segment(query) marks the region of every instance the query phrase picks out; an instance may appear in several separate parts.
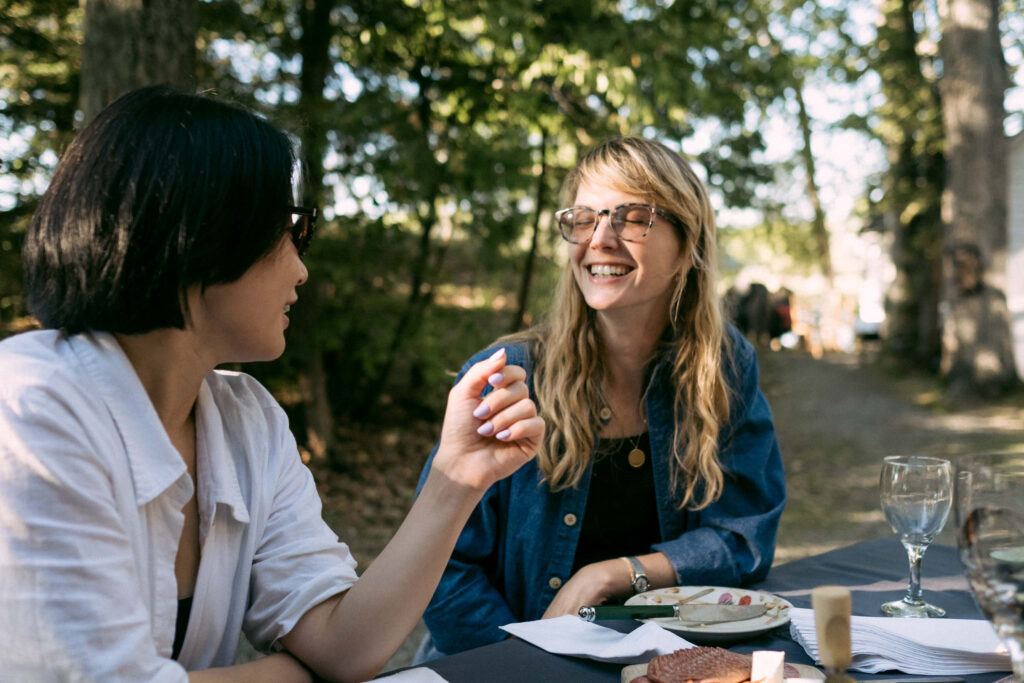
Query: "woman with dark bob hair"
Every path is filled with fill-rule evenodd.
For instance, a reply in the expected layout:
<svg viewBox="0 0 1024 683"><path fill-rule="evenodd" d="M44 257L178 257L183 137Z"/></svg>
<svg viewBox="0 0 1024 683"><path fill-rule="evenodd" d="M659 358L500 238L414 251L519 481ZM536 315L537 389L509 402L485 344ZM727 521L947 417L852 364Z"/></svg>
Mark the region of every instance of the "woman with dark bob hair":
<svg viewBox="0 0 1024 683"><path fill-rule="evenodd" d="M544 426L527 394L523 369L506 365L502 350L472 367L450 393L438 451L426 483L395 538L357 581L353 556L321 519L319 500L310 472L302 465L284 413L267 391L247 374L214 370L221 363L270 360L283 353L289 310L308 274L300 258L312 235L315 210L290 206L294 155L285 134L240 107L159 87L130 92L111 105L81 132L66 151L28 231L24 253L28 304L45 328L0 342L0 629L2 678L21 681L309 681L315 673L331 680L364 680L375 675L416 624L443 570L461 528L487 488L531 459L543 437ZM258 648L274 651L262 659L234 666L240 633Z"/></svg>

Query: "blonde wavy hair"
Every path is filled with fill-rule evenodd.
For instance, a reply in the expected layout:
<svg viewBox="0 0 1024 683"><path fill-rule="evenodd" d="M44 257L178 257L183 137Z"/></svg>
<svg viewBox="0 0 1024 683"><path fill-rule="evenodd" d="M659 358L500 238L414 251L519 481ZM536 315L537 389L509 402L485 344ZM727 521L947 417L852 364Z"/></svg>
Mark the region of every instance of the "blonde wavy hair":
<svg viewBox="0 0 1024 683"><path fill-rule="evenodd" d="M671 490L675 493L678 508L702 509L720 497L724 475L718 457L718 437L729 416L729 393L723 373L723 345L728 343L716 290L716 244L713 211L705 188L685 159L660 143L635 137L613 138L586 152L562 184L562 206L572 205L580 185L588 182L609 185L617 191L637 195L679 219L676 229L685 247L669 311L670 324L657 357L669 356L668 369L674 389L675 430L672 445ZM598 412L605 404L601 388L605 372L602 344L596 328L594 311L588 307L573 275L571 264L566 264L546 323L505 339L531 343L534 349L533 384L547 431L537 462L553 492L578 485L592 459L599 427Z"/></svg>

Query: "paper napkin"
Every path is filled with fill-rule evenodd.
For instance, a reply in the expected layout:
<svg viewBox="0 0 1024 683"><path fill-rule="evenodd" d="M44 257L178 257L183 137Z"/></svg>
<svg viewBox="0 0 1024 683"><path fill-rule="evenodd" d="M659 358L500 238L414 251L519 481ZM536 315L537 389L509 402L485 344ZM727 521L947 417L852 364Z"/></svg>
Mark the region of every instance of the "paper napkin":
<svg viewBox="0 0 1024 683"><path fill-rule="evenodd" d="M447 683L445 679L431 669L424 667L416 667L418 668L407 669L392 675L385 676L383 679L389 683Z"/></svg>
<svg viewBox="0 0 1024 683"><path fill-rule="evenodd" d="M1009 655L989 622L982 620L934 618L928 619L853 616L851 620L851 636L852 670L868 673L896 670L911 674L932 675L960 675L1011 670ZM790 610L790 630L792 636L814 660L819 661L813 610L794 608Z"/></svg>
<svg viewBox="0 0 1024 683"><path fill-rule="evenodd" d="M651 621L627 634L583 620L573 615L564 615L556 618L510 624L500 627L505 631L546 651L556 654L590 658L600 661L620 663L634 663L645 662L656 656L695 646Z"/></svg>

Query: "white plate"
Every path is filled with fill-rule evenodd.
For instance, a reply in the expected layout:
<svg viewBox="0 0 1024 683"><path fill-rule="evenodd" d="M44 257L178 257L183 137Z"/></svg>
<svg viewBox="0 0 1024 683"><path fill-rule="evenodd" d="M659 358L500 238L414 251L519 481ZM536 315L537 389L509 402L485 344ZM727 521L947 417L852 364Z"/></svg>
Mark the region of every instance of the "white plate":
<svg viewBox="0 0 1024 683"><path fill-rule="evenodd" d="M792 605L784 599L766 592L745 589L708 586L679 586L652 590L633 596L626 600L625 605L670 605L710 587L711 592L689 603L690 604L766 604L767 611L757 618L714 624L696 624L671 618L656 618L643 620L657 623L666 628L680 633L688 640L700 643L738 640L766 632L789 622Z"/></svg>

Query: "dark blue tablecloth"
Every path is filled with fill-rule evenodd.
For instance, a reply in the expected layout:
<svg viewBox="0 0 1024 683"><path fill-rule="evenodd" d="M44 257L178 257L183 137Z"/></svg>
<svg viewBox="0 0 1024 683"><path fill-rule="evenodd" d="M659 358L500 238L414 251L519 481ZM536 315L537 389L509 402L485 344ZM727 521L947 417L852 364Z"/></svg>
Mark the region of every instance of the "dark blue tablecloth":
<svg viewBox="0 0 1024 683"><path fill-rule="evenodd" d="M865 542L774 567L767 580L751 587L780 595L797 607L810 607L810 590L816 586L828 584L844 585L852 590L854 615L878 616L880 603L902 597L906 592L907 568L905 551L895 538ZM600 663L589 660L553 655L515 638L430 662L426 665L451 683L489 683L619 682L622 665ZM983 618L970 595L954 547L934 546L928 549L923 561L922 584L929 601L946 609L949 616L955 618ZM814 664L803 650L790 638L787 624L759 637L727 645L733 650L746 653L760 649L783 650L789 663ZM966 676L967 683L988 683L1004 677L1006 673ZM883 680L907 675L894 672L890 676L855 674L859 680ZM635 621L601 623L625 631L638 626Z"/></svg>

